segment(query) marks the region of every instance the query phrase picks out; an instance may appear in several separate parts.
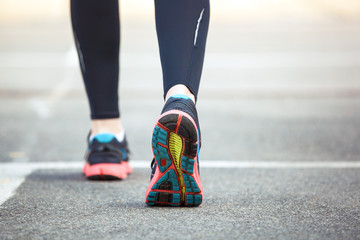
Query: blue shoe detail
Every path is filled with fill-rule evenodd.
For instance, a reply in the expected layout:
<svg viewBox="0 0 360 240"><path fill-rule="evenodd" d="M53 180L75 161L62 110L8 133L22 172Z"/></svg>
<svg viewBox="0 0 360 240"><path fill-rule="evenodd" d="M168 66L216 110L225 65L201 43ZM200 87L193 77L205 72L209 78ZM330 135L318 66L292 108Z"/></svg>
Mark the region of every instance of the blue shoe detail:
<svg viewBox="0 0 360 240"><path fill-rule="evenodd" d="M147 198L147 201L155 201L156 200L157 194L156 192L150 192Z"/></svg>
<svg viewBox="0 0 360 240"><path fill-rule="evenodd" d="M194 203L194 199L193 195L190 195L190 194L186 196L186 205L193 205Z"/></svg>
<svg viewBox="0 0 360 240"><path fill-rule="evenodd" d="M101 133L96 135L95 135L92 140L92 142L95 138L98 142L103 143L108 143L112 141L115 137L116 136L110 133Z"/></svg>
<svg viewBox="0 0 360 240"><path fill-rule="evenodd" d="M181 201L181 195L177 193L168 193L154 192L150 192L146 200L149 202L145 203L150 206L152 206L158 204L158 202L162 203L166 203L166 204L175 206L179 206ZM161 201L162 199L162 194L165 194L163 195L166 200L167 201Z"/></svg>
<svg viewBox="0 0 360 240"><path fill-rule="evenodd" d="M153 137L152 141L153 145L159 142L164 145L167 145L167 137L168 133L163 129L157 126L154 129L153 133Z"/></svg>
<svg viewBox="0 0 360 240"><path fill-rule="evenodd" d="M181 198L180 194L173 194L172 204L173 203L180 203L181 199Z"/></svg>
<svg viewBox="0 0 360 240"><path fill-rule="evenodd" d="M161 185L162 183L167 184L164 182L169 182L171 185L172 186L168 189L165 190L179 191L180 189L178 181L176 174L174 170L171 169L166 173L154 184L152 188L153 190L160 189L161 189Z"/></svg>
<svg viewBox="0 0 360 240"><path fill-rule="evenodd" d="M194 179L194 178L187 174L183 174L183 177L186 190L187 193L192 193L194 192L199 193L200 191L200 190Z"/></svg>
<svg viewBox="0 0 360 240"><path fill-rule="evenodd" d="M125 159L127 158L127 154L128 154L126 150L124 149L120 149L122 153L122 158Z"/></svg>
<svg viewBox="0 0 360 240"><path fill-rule="evenodd" d="M176 94L169 97L172 98L177 98L188 99L192 100L189 96L182 94Z"/></svg>
<svg viewBox="0 0 360 240"><path fill-rule="evenodd" d="M184 155L182 159L182 163L181 165L182 169L190 173L191 174L193 174L193 171L195 160L187 157L185 156Z"/></svg>
<svg viewBox="0 0 360 240"><path fill-rule="evenodd" d="M171 161L168 155L167 150L167 149L163 147L158 145L155 149L154 147L154 152L157 163L161 172L162 173L168 169L171 165ZM161 165L161 161L164 160L166 161L166 165L164 166Z"/></svg>
<svg viewBox="0 0 360 240"><path fill-rule="evenodd" d="M167 145L167 137L168 133L164 130L156 126L153 133L152 144L153 149L156 160L158 165L161 172L162 173L168 169L172 163L169 156L168 152L166 148L158 144L159 142L164 145ZM166 165L164 167L161 163L162 159L166 161Z"/></svg>
<svg viewBox="0 0 360 240"><path fill-rule="evenodd" d="M200 205L202 201L202 196L198 194L195 195L189 194L186 197L186 205L189 206L193 206Z"/></svg>

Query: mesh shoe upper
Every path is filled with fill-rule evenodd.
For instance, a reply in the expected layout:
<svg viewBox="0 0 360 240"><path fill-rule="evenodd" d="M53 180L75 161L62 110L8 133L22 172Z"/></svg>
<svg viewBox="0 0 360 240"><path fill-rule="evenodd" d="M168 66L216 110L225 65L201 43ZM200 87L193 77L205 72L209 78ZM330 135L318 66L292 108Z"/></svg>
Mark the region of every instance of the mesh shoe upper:
<svg viewBox="0 0 360 240"><path fill-rule="evenodd" d="M90 165L102 163L121 163L121 161L128 161L129 159L128 154L129 156L129 150L126 138L121 142L118 141L114 135L105 133L103 134L99 134L95 136L92 140L88 142L89 146L85 158Z"/></svg>

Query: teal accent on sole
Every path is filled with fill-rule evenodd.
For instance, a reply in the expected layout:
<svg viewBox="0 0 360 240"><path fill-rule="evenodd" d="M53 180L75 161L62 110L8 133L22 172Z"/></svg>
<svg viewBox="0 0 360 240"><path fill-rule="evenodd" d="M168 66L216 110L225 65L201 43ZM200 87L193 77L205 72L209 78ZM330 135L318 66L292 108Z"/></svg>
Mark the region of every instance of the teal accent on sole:
<svg viewBox="0 0 360 240"><path fill-rule="evenodd" d="M167 145L167 137L168 133L163 129L157 126L154 128L153 135L153 145L155 141L157 143L159 142L164 145Z"/></svg>
<svg viewBox="0 0 360 240"><path fill-rule="evenodd" d="M164 205L175 206L179 206L181 202L181 197L180 193L169 193L157 192L151 191L153 192L150 192L146 200L149 202L145 203L150 206L157 205Z"/></svg>
<svg viewBox="0 0 360 240"><path fill-rule="evenodd" d="M147 198L147 201L156 201L157 193L155 192L150 192Z"/></svg>
<svg viewBox="0 0 360 240"><path fill-rule="evenodd" d="M179 194L173 194L173 203L180 203L181 199L181 195Z"/></svg>
<svg viewBox="0 0 360 240"><path fill-rule="evenodd" d="M194 179L194 178L187 174L183 174L183 177L186 190L187 193L199 193L200 191L200 190L195 180Z"/></svg>
<svg viewBox="0 0 360 240"><path fill-rule="evenodd" d="M98 142L103 143L108 143L112 141L112 139L116 138L114 137L116 136L110 133L103 133L95 135L92 139L92 142L95 138Z"/></svg>
<svg viewBox="0 0 360 240"><path fill-rule="evenodd" d="M185 156L183 156L182 159L182 163L181 165L182 169L190 173L191 174L193 174L193 171L195 160L187 157Z"/></svg>
<svg viewBox="0 0 360 240"><path fill-rule="evenodd" d="M158 165L161 172L162 173L166 171L171 165L171 161L168 154L167 149L161 146L157 145L153 150L154 150L155 157ZM165 160L166 162L165 166L164 167L161 163L162 160Z"/></svg>
<svg viewBox="0 0 360 240"><path fill-rule="evenodd" d="M175 171L172 169L171 169L166 173L153 185L152 189L154 190L158 189L162 189L162 185L164 188L165 186L161 184L167 184L166 182L170 183L171 185L169 189L164 189L163 187L163 190L167 190L178 191L180 190L179 184Z"/></svg>
<svg viewBox="0 0 360 240"><path fill-rule="evenodd" d="M165 147L159 145L158 143L160 143L164 145L167 145L167 137L168 133L164 130L156 126L154 129L153 133L152 142L153 151L158 165L161 172L162 173L168 169L171 165L172 163L167 150ZM162 161L166 160L166 165L162 165Z"/></svg>
<svg viewBox="0 0 360 240"><path fill-rule="evenodd" d="M202 202L202 195L197 194L193 195L192 194L188 194L186 197L186 204L184 205L189 206L197 206L201 204Z"/></svg>

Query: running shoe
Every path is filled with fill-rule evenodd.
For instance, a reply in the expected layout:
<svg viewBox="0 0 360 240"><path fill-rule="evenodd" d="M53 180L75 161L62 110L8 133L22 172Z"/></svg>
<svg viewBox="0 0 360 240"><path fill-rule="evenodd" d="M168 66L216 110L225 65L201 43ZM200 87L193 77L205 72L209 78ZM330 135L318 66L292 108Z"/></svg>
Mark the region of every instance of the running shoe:
<svg viewBox="0 0 360 240"><path fill-rule="evenodd" d="M154 128L152 138L152 146L154 158L151 165L152 171L150 183L146 192L145 201L148 206L199 206L202 202L202 185L199 176L199 168L198 157L200 146L200 134L198 120L195 105L191 99L184 95L175 95L167 101L161 114Z"/></svg>
<svg viewBox="0 0 360 240"><path fill-rule="evenodd" d="M92 180L118 180L127 178L127 175L131 173L132 169L129 164L129 151L127 142L125 137L123 141L119 142L115 136L115 135L108 133L102 133L94 136L91 141L88 141L88 149L85 155L86 162L84 167L83 172L87 179Z"/></svg>

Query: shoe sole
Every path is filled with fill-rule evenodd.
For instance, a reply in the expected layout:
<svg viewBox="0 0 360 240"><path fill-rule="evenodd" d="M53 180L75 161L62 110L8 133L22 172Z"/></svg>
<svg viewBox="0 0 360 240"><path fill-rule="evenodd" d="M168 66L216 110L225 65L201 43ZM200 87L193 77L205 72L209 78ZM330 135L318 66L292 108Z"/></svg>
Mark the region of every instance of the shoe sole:
<svg viewBox="0 0 360 240"><path fill-rule="evenodd" d="M202 187L198 172L197 158L198 152L198 131L194 120L187 114L181 111L175 110L171 110L161 115L158 120L154 128L152 138L152 147L155 160L157 164L157 168L147 190L145 202L150 206L199 206L202 202Z"/></svg>
<svg viewBox="0 0 360 240"><path fill-rule="evenodd" d="M130 163L123 161L125 162L119 163L121 164L104 163L89 165L89 163L86 163L83 169L83 173L86 177L87 179L92 180L119 180L126 179L128 175L129 174L133 171L129 164Z"/></svg>

